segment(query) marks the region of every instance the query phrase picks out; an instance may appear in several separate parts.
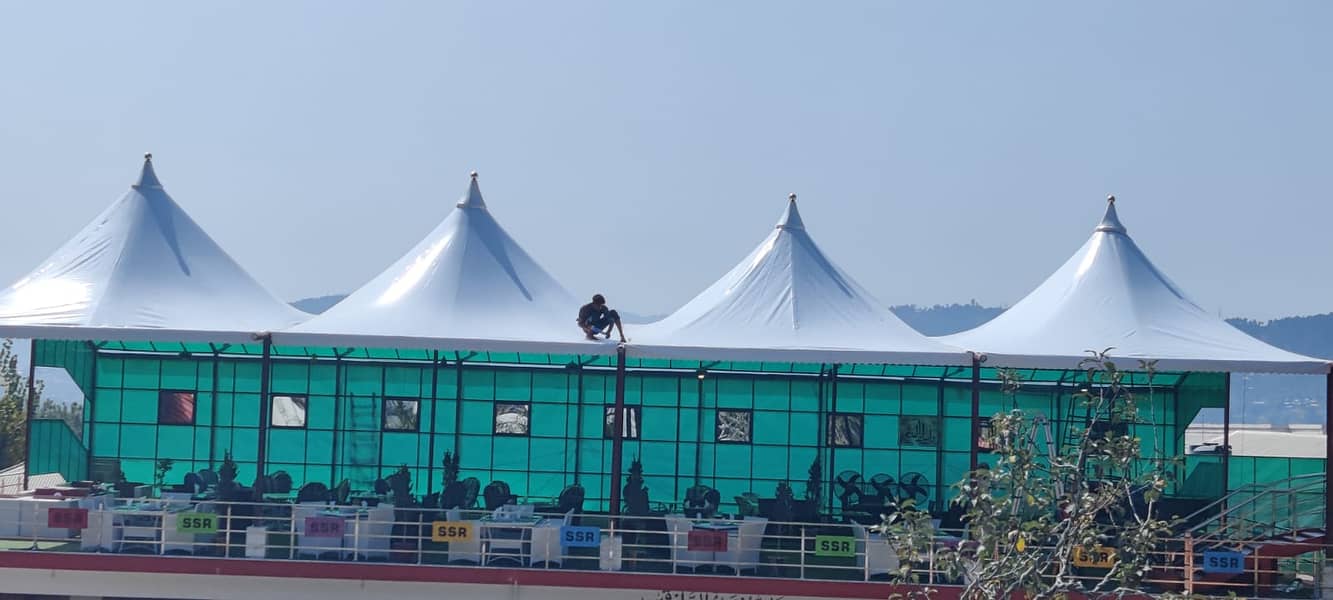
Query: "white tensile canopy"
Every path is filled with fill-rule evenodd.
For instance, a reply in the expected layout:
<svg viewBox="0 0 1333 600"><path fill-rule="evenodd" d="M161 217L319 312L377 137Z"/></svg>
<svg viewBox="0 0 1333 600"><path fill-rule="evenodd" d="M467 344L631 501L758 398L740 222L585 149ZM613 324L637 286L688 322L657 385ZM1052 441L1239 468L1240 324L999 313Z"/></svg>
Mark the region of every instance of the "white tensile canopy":
<svg viewBox="0 0 1333 600"><path fill-rule="evenodd" d="M769 236L731 271L671 315L632 333L629 354L642 357L745 361L957 365L970 364L970 357L962 350L921 335L907 325L836 266L820 250L805 229L793 194L783 215Z"/></svg>
<svg viewBox="0 0 1333 600"><path fill-rule="evenodd" d="M1110 349L1111 358L1134 360L1119 367L1137 369L1139 360L1157 360L1157 370L1233 372L1329 373L1329 362L1284 351L1251 337L1202 309L1156 268L1128 234L1118 217L1113 196L1102 220L1084 246L1034 291L991 321L972 330L936 339L987 355L986 366L1045 368L1072 368L1092 350Z"/></svg>
<svg viewBox="0 0 1333 600"><path fill-rule="evenodd" d="M141 175L131 189L27 276L0 292L0 337L55 339L196 342L251 342L255 333L290 326L309 316L281 301L258 283L204 232L164 190L153 169L151 155L146 155Z"/></svg>
<svg viewBox="0 0 1333 600"><path fill-rule="evenodd" d="M583 354L605 354L615 352L615 344L585 341L575 321L580 304L508 235L488 211L474 173L468 191L438 227L390 267L324 313L304 323L273 334L274 344L374 347Z"/></svg>

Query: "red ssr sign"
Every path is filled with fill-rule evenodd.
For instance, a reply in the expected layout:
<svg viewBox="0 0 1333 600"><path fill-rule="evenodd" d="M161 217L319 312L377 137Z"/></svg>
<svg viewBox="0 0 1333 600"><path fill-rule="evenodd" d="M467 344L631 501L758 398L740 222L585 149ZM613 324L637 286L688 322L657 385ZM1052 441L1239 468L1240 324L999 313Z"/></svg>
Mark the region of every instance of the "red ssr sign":
<svg viewBox="0 0 1333 600"><path fill-rule="evenodd" d="M55 529L86 529L88 525L88 510L81 508L49 508L47 515L47 527Z"/></svg>
<svg viewBox="0 0 1333 600"><path fill-rule="evenodd" d="M728 537L725 532L695 529L690 531L687 538L687 548L689 551L712 552L723 552L727 551L727 547Z"/></svg>

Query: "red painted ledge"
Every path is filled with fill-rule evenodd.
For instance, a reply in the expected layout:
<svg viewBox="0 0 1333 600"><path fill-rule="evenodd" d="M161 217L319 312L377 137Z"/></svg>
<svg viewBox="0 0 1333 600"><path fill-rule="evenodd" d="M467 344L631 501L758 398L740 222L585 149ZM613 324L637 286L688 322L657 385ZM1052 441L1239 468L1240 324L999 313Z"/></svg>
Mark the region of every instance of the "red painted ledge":
<svg viewBox="0 0 1333 600"><path fill-rule="evenodd" d="M153 573L296 578L481 584L586 588L662 590L668 591L858 599L884 599L895 593L904 593L921 588L887 583L801 580L774 578L679 575L631 572L599 572L353 562L319 562L313 561L226 559L220 558L8 551L0 553L0 568ZM958 600L960 587L936 586L935 600Z"/></svg>

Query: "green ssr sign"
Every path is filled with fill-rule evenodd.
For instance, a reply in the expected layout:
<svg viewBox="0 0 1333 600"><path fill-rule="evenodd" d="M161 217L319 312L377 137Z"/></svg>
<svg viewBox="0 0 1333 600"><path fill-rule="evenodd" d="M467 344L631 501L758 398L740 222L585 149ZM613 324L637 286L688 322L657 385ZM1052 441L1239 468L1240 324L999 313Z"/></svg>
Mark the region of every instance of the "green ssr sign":
<svg viewBox="0 0 1333 600"><path fill-rule="evenodd" d="M199 534L216 533L218 529L217 515L209 513L186 512L177 515L177 531L180 533L190 533Z"/></svg>
<svg viewBox="0 0 1333 600"><path fill-rule="evenodd" d="M823 557L853 557L856 553L856 545L855 538L848 536L821 536L815 537L815 555Z"/></svg>

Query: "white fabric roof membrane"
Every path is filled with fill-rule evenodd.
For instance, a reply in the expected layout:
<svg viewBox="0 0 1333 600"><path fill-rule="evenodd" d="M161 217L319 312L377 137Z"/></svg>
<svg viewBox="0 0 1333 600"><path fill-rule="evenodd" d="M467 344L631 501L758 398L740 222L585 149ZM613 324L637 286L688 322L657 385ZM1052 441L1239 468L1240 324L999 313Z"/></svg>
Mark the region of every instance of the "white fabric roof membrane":
<svg viewBox="0 0 1333 600"><path fill-rule="evenodd" d="M151 155L147 155L139 178L130 190L27 276L0 292L0 337L90 340L252 342L254 333L293 325L308 316L276 298L249 275L198 226L164 190L153 169Z"/></svg>
<svg viewBox="0 0 1333 600"><path fill-rule="evenodd" d="M1329 362L1280 350L1245 334L1195 304L1151 262L1130 237L1116 214L1115 199L1110 197L1105 215L1089 239L1067 262L1031 293L993 320L974 329L936 339L987 354L986 366L1050 368L1073 368L1092 351L1110 349L1112 359L1136 359L1120 368L1138 368L1138 359L1157 359L1157 370L1247 372L1328 373Z"/></svg>
<svg viewBox="0 0 1333 600"><path fill-rule="evenodd" d="M289 345L320 345L372 347L585 354L605 354L615 352L615 344L587 341L575 323L580 304L506 233L490 213L482 197L474 171L468 191L436 229L391 266L323 314L290 329L273 334L274 343Z"/></svg>
<svg viewBox="0 0 1333 600"><path fill-rule="evenodd" d="M913 330L836 266L822 252L804 228L793 194L782 216L768 237L731 271L671 315L632 333L628 353L644 357L716 360L833 363L867 363L955 365L970 364L970 357L962 350L924 336Z"/></svg>

